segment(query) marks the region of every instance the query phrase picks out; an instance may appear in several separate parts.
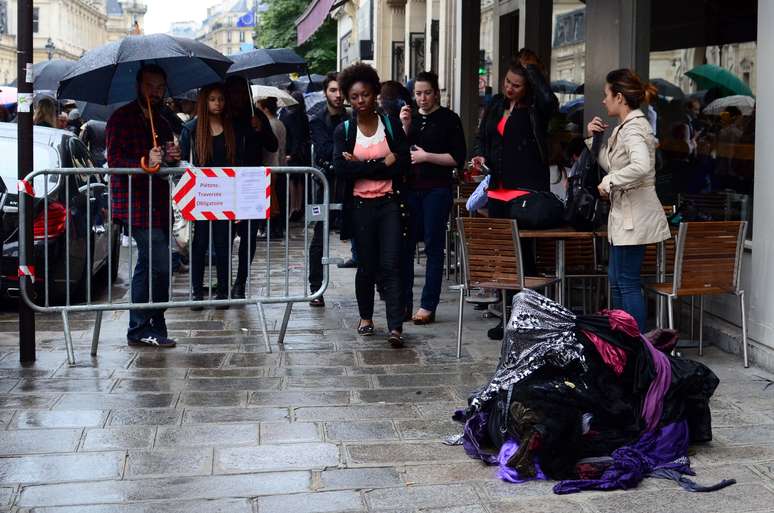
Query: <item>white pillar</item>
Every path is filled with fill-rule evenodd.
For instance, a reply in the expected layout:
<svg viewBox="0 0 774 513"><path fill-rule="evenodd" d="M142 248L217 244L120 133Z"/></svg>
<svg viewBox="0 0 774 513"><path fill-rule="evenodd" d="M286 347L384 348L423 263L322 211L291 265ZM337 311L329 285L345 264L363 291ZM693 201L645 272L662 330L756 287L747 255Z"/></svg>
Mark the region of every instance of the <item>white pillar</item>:
<svg viewBox="0 0 774 513"><path fill-rule="evenodd" d="M774 189L774 176L771 166L774 161L774 145L767 143L767 137L774 129L774 90L768 87L761 87L757 89L756 106L756 131L754 186L755 194L753 212L753 244L751 269L743 273L755 278L750 280L747 295L749 302L749 336L770 348L774 348L774 264L774 232L771 227L774 223L774 202L769 200L769 195ZM774 80L774 59L767 57L774 54L774 32L770 28L770 20L774 19L774 2L764 1L758 3L757 65L758 84L767 84Z"/></svg>

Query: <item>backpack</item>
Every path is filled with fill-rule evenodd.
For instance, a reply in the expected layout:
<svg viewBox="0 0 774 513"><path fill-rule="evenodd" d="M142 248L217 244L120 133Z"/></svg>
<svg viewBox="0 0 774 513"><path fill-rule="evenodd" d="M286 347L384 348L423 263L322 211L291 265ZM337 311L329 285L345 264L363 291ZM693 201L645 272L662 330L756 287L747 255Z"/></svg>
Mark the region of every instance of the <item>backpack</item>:
<svg viewBox="0 0 774 513"><path fill-rule="evenodd" d="M599 193L597 187L602 178L602 171L596 159L602 142L602 134L595 134L591 150L585 147L577 163L578 172L568 179L567 201L565 205L563 221L578 231L592 231L606 225L609 212L609 207L607 203L600 200Z"/></svg>
<svg viewBox="0 0 774 513"><path fill-rule="evenodd" d="M380 115L386 131L389 138L394 140L393 132L391 122L389 116ZM349 142L350 119L346 119L344 122L345 142Z"/></svg>

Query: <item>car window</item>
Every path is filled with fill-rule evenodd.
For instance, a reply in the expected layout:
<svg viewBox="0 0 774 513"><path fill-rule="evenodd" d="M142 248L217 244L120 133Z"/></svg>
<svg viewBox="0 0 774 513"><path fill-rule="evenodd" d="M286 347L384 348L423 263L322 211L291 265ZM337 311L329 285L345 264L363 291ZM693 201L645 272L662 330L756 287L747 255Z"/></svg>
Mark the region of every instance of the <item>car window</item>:
<svg viewBox="0 0 774 513"><path fill-rule="evenodd" d="M0 189L5 190L15 191L17 186L17 154L17 140L15 136L13 138L5 137L0 137L0 173L1 184ZM40 170L57 168L60 164L60 157L55 148L43 143L34 143L33 148L33 170ZM42 197L44 193L44 175L35 177L34 184L36 196ZM48 191L52 191L58 182L58 175L48 175Z"/></svg>

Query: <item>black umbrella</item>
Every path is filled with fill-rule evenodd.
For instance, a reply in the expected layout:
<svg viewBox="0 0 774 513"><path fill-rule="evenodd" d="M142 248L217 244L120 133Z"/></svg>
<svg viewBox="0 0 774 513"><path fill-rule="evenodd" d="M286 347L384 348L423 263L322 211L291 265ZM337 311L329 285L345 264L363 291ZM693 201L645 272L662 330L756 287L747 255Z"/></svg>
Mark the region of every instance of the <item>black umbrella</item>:
<svg viewBox="0 0 774 513"><path fill-rule="evenodd" d="M240 75L249 80L281 74L296 73L307 73L307 62L292 50L285 48L278 49L258 49L248 52L229 56L234 62L228 71L228 75Z"/></svg>
<svg viewBox="0 0 774 513"><path fill-rule="evenodd" d="M304 93L308 93L318 91L322 91L323 87L323 83L326 77L318 74L312 74L310 75L301 77L297 80L292 81L291 85L293 90L300 91Z"/></svg>
<svg viewBox="0 0 774 513"><path fill-rule="evenodd" d="M74 68L61 82L58 93L59 97L87 101L104 105L133 100L137 95L136 74L143 65L155 64L164 69L167 75L167 85L170 95L183 93L191 89L222 80L232 61L207 45L191 39L174 37L163 33L141 36L130 36L87 52L76 64Z"/></svg>
<svg viewBox="0 0 774 513"><path fill-rule="evenodd" d="M33 64L32 68L33 78L33 87L34 91L51 91L55 93L59 86L60 81L75 67L76 61L65 60L61 59L52 59L54 60L43 61ZM17 82L15 79L11 85L15 87Z"/></svg>
<svg viewBox="0 0 774 513"><path fill-rule="evenodd" d="M657 87L659 96L669 97L678 99L682 99L686 96L680 87L664 79L657 78L650 82Z"/></svg>
<svg viewBox="0 0 774 513"><path fill-rule="evenodd" d="M556 93L575 94L579 94L575 92L579 86L579 85L573 82L566 80L557 80L550 83L551 90Z"/></svg>
<svg viewBox="0 0 774 513"><path fill-rule="evenodd" d="M277 87L281 89L289 89L293 82L290 77L286 74L279 74L266 77L263 77L250 80L251 84Z"/></svg>
<svg viewBox="0 0 774 513"><path fill-rule="evenodd" d="M92 120L106 122L114 112L127 103L128 102L121 102L108 105L104 105L88 102L76 101L76 107L79 111L83 120L86 121Z"/></svg>

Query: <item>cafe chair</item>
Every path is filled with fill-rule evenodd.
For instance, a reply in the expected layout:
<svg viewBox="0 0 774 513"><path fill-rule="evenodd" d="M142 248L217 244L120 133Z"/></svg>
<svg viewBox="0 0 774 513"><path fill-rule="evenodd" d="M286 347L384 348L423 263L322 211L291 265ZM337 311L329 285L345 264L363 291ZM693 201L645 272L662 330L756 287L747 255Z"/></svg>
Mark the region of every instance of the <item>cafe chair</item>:
<svg viewBox="0 0 774 513"><path fill-rule="evenodd" d="M516 220L466 217L457 217L457 224L461 245L463 283L449 287L459 292L457 339L457 358L461 357L462 342L463 310L465 295L470 289L479 288L499 290L502 302L503 328L504 337L507 330L507 291L519 291L525 289L544 289L558 282L556 277L524 277L519 231Z"/></svg>
<svg viewBox="0 0 774 513"><path fill-rule="evenodd" d="M674 329L674 301L678 298L700 296L699 356L703 355L703 327L704 297L709 295L732 294L737 296L740 302L742 333L742 344L744 367L749 367L748 356L747 322L743 291L740 287L742 258L747 221L719 222L681 222L677 236L673 280L668 282L654 283L647 286L647 290L666 297L667 304L669 328Z"/></svg>

